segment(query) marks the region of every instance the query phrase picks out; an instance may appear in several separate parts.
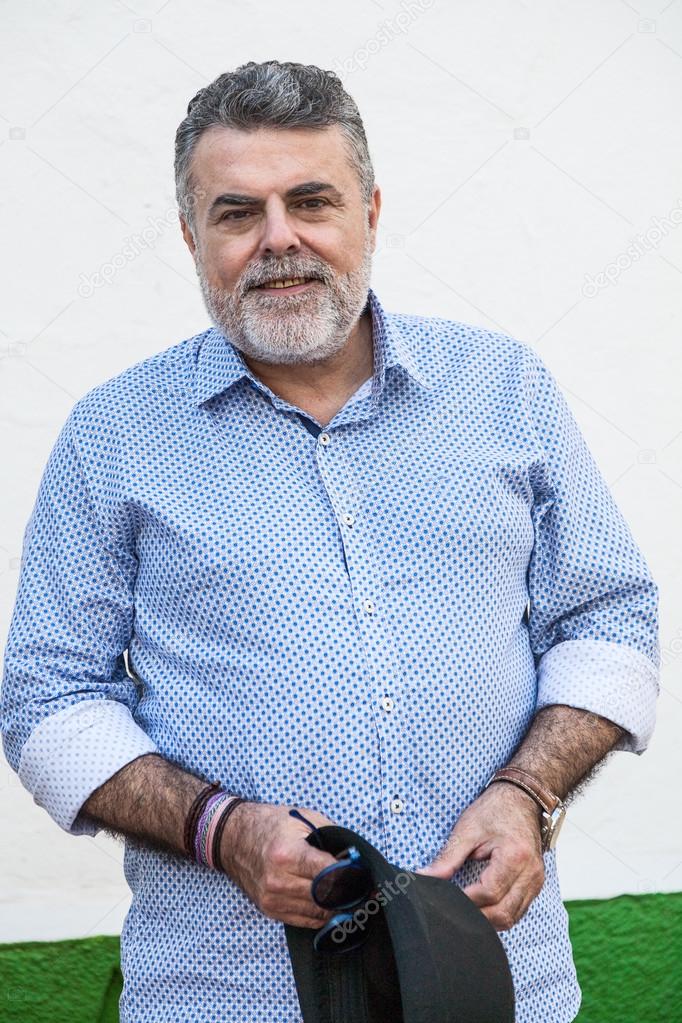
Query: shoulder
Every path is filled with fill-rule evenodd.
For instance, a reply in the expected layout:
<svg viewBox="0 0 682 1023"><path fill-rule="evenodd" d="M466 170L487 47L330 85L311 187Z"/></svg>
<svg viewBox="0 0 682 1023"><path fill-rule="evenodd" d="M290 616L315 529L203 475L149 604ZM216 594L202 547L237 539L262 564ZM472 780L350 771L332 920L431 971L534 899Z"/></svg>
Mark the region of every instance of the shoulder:
<svg viewBox="0 0 682 1023"><path fill-rule="evenodd" d="M91 484L115 475L119 465L136 466L158 445L160 438L172 436L191 407L195 375L194 368L202 341L209 333L208 329L137 362L91 388L73 406L63 427L74 447L84 472Z"/></svg>
<svg viewBox="0 0 682 1023"><path fill-rule="evenodd" d="M132 365L91 388L74 405L69 417L76 435L84 434L126 431L131 425L169 412L191 399L194 379L193 371L198 351L209 330L183 340Z"/></svg>
<svg viewBox="0 0 682 1023"><path fill-rule="evenodd" d="M418 364L434 383L446 383L456 378L461 379L483 378L489 382L508 383L514 381L534 387L539 372L546 369L538 353L526 342L509 334L472 323L435 316L391 312L386 314L387 321L413 355Z"/></svg>

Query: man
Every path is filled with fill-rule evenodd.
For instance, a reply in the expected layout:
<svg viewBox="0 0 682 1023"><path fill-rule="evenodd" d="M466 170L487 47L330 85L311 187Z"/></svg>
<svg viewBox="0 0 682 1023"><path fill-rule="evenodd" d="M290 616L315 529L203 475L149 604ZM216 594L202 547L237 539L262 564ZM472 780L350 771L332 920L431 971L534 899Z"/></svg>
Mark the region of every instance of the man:
<svg viewBox="0 0 682 1023"><path fill-rule="evenodd" d="M652 731L659 659L656 586L552 376L531 348L512 338L458 322L386 312L368 283L381 203L358 110L335 76L317 68L271 61L224 74L194 98L176 137L176 181L182 228L214 327L127 369L78 400L54 446L26 532L20 584L6 654L2 715L5 752L26 786L65 831L92 835L102 828L126 836L125 874L134 895L121 938L124 1021L300 1021L283 922L318 928L331 916L311 901L310 880L332 857L306 844L307 827L287 813L295 805L316 824L335 823L358 830L393 863L456 880L500 932L514 973L518 1023L573 1020L580 1002L552 845L564 801L612 749L644 751ZM246 801L233 807L219 843L222 871L194 862L184 851L183 824L198 794L211 779ZM523 772L486 784L505 765Z"/></svg>

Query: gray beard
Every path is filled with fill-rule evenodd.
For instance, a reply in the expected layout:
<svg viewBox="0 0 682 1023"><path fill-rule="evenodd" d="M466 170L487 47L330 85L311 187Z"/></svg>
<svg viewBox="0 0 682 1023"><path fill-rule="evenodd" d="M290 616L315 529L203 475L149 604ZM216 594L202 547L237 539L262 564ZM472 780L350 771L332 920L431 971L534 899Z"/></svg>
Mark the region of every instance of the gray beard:
<svg viewBox="0 0 682 1023"><path fill-rule="evenodd" d="M241 279L232 292L209 285L203 266L197 254L195 262L204 301L212 322L239 351L259 361L276 364L313 363L331 356L343 348L366 305L371 275L371 249L367 232L362 263L357 269L346 274L333 275L328 266L320 261L313 263L309 257L293 257L292 261L267 262L267 272L292 277L319 276L324 283L315 285L306 292L283 296L270 296L258 290L245 290ZM251 267L247 280L254 280L254 271Z"/></svg>

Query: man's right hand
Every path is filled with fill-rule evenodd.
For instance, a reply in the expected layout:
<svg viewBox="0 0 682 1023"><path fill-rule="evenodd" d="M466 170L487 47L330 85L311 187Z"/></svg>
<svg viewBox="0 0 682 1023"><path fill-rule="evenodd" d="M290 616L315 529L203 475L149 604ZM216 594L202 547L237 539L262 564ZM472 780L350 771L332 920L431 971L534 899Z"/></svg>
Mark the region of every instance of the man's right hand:
<svg viewBox="0 0 682 1023"><path fill-rule="evenodd" d="M333 855L313 847L305 840L310 831L305 824L288 814L291 807L266 803L246 802L236 806L226 823L221 842L220 856L224 872L236 882L264 915L287 924L318 929L334 915L334 911L321 908L312 899L311 882L319 871L336 860ZM302 807L297 807L308 820L318 827L335 823L318 812Z"/></svg>

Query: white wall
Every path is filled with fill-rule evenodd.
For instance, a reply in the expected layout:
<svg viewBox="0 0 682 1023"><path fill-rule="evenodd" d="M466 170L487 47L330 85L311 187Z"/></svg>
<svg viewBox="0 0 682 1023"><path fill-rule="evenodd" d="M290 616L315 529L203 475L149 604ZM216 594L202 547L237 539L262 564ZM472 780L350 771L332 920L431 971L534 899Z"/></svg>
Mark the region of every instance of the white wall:
<svg viewBox="0 0 682 1023"><path fill-rule="evenodd" d="M218 74L248 60L286 58L338 71L363 112L384 204L372 283L388 309L449 317L503 329L533 345L556 375L662 589L663 685L656 736L645 757L618 754L572 811L561 841L560 862L566 898L682 888L682 823L677 812L682 702L678 682L682 644L681 584L682 442L680 314L682 171L682 3L674 0L601 1L421 0L352 0L325 8L319 3L113 0L92 5L61 1L5 5L0 136L5 291L0 316L0 376L5 489L0 525L0 624L4 641L14 600L22 536L48 452L73 403L91 387L142 358L208 327L194 271L174 217L172 162L174 132L196 90ZM68 837L38 807L2 763L1 941L118 933L127 905L121 847L111 840ZM115 262L134 235L141 252L100 287L88 287L92 275ZM589 289L585 280L621 260L615 283ZM641 254L627 255L635 236Z"/></svg>

